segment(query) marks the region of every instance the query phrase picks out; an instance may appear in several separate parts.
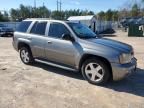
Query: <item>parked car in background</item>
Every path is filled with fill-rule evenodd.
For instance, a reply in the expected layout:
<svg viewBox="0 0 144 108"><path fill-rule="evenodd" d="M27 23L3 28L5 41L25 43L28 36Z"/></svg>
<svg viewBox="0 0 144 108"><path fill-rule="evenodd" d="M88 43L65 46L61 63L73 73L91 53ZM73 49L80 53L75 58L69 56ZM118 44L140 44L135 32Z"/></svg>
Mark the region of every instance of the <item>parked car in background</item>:
<svg viewBox="0 0 144 108"><path fill-rule="evenodd" d="M0 37L8 36L6 37L10 36L13 36L14 31L13 28L8 27L3 24L0 24Z"/></svg>
<svg viewBox="0 0 144 108"><path fill-rule="evenodd" d="M29 64L34 63L34 61L40 62L59 67L68 69L72 69L82 73L83 77L89 82L93 84L104 84L110 80L108 79L119 80L130 74L136 70L137 61L134 56L134 51L132 46L116 41L104 38L100 38L90 29L86 26L82 24L73 22L65 21L50 20L36 19L28 19L23 21L19 26L14 34L13 41L13 45L16 50L20 52L20 58L24 64Z"/></svg>

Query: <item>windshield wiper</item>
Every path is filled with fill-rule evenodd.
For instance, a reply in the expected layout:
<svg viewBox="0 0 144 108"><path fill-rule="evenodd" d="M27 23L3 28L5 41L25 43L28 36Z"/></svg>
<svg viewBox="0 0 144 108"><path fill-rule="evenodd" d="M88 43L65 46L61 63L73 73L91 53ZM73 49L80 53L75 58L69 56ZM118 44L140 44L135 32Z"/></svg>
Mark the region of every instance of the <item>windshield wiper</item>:
<svg viewBox="0 0 144 108"><path fill-rule="evenodd" d="M87 36L79 36L80 38L85 39L97 38L97 36L93 36L95 37L91 36L93 37Z"/></svg>

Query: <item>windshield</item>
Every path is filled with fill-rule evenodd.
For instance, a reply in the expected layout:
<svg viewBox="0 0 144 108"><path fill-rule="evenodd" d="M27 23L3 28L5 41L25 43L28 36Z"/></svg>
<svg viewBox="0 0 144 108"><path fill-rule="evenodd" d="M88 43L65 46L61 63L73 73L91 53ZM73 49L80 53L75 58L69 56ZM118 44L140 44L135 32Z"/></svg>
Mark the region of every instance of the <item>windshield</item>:
<svg viewBox="0 0 144 108"><path fill-rule="evenodd" d="M68 23L68 24L76 34L79 38L96 38L96 34L89 28L85 25L80 23Z"/></svg>

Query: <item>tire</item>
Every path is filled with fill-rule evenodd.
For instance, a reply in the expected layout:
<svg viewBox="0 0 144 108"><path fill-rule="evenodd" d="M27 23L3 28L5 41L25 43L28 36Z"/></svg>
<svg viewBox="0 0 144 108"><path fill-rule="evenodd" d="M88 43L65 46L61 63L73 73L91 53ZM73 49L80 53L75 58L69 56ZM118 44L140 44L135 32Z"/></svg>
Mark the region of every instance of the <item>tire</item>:
<svg viewBox="0 0 144 108"><path fill-rule="evenodd" d="M90 83L96 85L103 85L107 83L110 77L110 70L109 68L104 61L100 60L96 58L93 58L86 60L83 64L81 68L81 71L84 78Z"/></svg>
<svg viewBox="0 0 144 108"><path fill-rule="evenodd" d="M20 48L20 49L19 53L20 51L20 56L21 60L24 64L29 65L34 63L34 61L31 51L28 47L24 47Z"/></svg>

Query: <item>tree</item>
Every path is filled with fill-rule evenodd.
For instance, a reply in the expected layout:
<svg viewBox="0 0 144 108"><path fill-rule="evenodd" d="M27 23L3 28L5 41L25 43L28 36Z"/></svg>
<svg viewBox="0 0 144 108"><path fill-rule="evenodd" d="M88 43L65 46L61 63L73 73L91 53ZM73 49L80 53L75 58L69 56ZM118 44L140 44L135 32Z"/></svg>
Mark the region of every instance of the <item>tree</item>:
<svg viewBox="0 0 144 108"><path fill-rule="evenodd" d="M55 19L60 20L64 20L65 18L65 16L64 11L59 12L61 11L53 11L51 15L52 18Z"/></svg>
<svg viewBox="0 0 144 108"><path fill-rule="evenodd" d="M112 17L113 13L111 9L110 9L106 12L105 17L107 21L111 21L112 19Z"/></svg>
<svg viewBox="0 0 144 108"><path fill-rule="evenodd" d="M8 12L4 11L3 17L4 21L7 21L5 22L9 21L9 17Z"/></svg>
<svg viewBox="0 0 144 108"><path fill-rule="evenodd" d="M20 7L20 15L21 19L24 19L32 17L31 16L30 8L32 7L28 6L25 6L21 4Z"/></svg>
<svg viewBox="0 0 144 108"><path fill-rule="evenodd" d="M140 11L139 6L138 8L138 4L135 3L132 7L131 14L133 17L136 16L138 16Z"/></svg>
<svg viewBox="0 0 144 108"><path fill-rule="evenodd" d="M3 19L3 16L1 12L0 13L0 21L4 20Z"/></svg>
<svg viewBox="0 0 144 108"><path fill-rule="evenodd" d="M17 20L23 20L27 18L49 18L51 13L51 11L49 10L44 6L36 8L34 8L30 6L25 6L21 4L19 8L17 9L12 9L14 8L11 9L10 14L12 18L12 20L16 21Z"/></svg>
<svg viewBox="0 0 144 108"><path fill-rule="evenodd" d="M69 18L71 16L75 16L88 15L94 15L94 12L92 11L85 10L81 10L77 9L77 11L75 8L74 10L70 10L60 11L62 12L58 11L52 11L51 16L53 19L66 20L68 19L66 18Z"/></svg>
<svg viewBox="0 0 144 108"><path fill-rule="evenodd" d="M118 21L119 18L118 11L113 11L112 20L114 21Z"/></svg>
<svg viewBox="0 0 144 108"><path fill-rule="evenodd" d="M119 18L130 17L131 15L129 10L128 12L128 10L124 8L125 9L120 10L118 14L119 14Z"/></svg>
<svg viewBox="0 0 144 108"><path fill-rule="evenodd" d="M120 12L116 10L110 10L110 9L106 12L102 11L97 14L97 15L100 21L101 20L114 21L118 21L119 15L118 13Z"/></svg>
<svg viewBox="0 0 144 108"><path fill-rule="evenodd" d="M17 9L13 9L13 7L10 11L10 15L13 21L15 21L19 19L20 17L19 10Z"/></svg>
<svg viewBox="0 0 144 108"><path fill-rule="evenodd" d="M98 13L98 16L99 20L105 20L105 13L106 12L102 11Z"/></svg>
<svg viewBox="0 0 144 108"><path fill-rule="evenodd" d="M9 21L9 17L7 12L5 10L2 15L1 11L0 14L0 21L5 22Z"/></svg>
<svg viewBox="0 0 144 108"><path fill-rule="evenodd" d="M49 10L44 6L43 7L39 7L40 15L41 13L42 18L49 18L51 14L51 11Z"/></svg>

